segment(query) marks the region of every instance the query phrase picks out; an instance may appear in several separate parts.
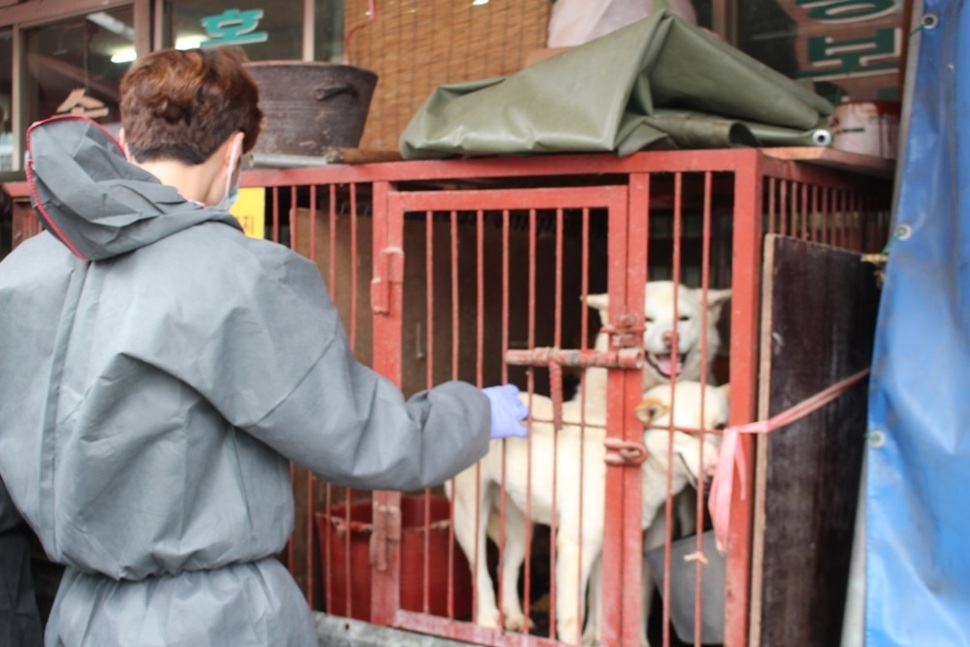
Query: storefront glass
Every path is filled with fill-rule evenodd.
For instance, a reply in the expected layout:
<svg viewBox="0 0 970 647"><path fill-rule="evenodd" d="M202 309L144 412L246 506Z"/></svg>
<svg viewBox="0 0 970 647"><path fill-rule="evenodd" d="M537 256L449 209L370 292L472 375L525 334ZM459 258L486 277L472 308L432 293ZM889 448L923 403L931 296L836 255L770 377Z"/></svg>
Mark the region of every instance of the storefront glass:
<svg viewBox="0 0 970 647"><path fill-rule="evenodd" d="M314 6L315 24L314 60L322 61L341 62L343 54L344 18L344 0L315 0Z"/></svg>
<svg viewBox="0 0 970 647"><path fill-rule="evenodd" d="M257 0L244 3L234 0L173 0L166 3L165 45L184 49L192 47L237 46L242 48L250 60L301 60L302 54L304 0Z"/></svg>
<svg viewBox="0 0 970 647"><path fill-rule="evenodd" d="M23 31L26 69L25 124L59 114L78 114L87 116L109 125L117 124L118 118L118 84L128 65L117 54L132 50L134 46L133 10L130 5L72 17Z"/></svg>

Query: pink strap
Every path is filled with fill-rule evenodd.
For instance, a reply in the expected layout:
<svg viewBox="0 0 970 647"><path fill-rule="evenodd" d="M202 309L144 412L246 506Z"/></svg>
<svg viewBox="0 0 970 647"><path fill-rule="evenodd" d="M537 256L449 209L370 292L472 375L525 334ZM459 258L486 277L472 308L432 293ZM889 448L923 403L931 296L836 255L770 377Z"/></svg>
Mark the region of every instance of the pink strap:
<svg viewBox="0 0 970 647"><path fill-rule="evenodd" d="M740 434L763 434L795 422L838 398L850 388L869 374L869 369L865 369L841 381L766 421L760 421L726 428L723 433L718 462L710 489L709 507L718 547L723 552L727 542L732 497L734 468L737 467L740 486L740 500L746 500L748 490L746 457L740 446Z"/></svg>

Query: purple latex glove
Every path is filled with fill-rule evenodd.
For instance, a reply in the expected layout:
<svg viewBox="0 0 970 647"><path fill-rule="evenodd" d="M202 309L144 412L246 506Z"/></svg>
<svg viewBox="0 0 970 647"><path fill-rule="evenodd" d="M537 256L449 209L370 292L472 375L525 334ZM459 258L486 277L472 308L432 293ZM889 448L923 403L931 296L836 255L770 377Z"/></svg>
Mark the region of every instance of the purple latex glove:
<svg viewBox="0 0 970 647"><path fill-rule="evenodd" d="M523 421L528 414L528 407L518 398L519 388L512 383L499 386L486 387L481 391L490 399L491 411L491 439L499 439L509 437L524 437L528 436L528 430Z"/></svg>

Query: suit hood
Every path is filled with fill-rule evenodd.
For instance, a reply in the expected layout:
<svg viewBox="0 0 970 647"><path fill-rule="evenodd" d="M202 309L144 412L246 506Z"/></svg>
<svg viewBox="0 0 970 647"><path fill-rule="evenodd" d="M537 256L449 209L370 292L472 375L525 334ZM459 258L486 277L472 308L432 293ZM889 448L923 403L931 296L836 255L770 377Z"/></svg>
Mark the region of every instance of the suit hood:
<svg viewBox="0 0 970 647"><path fill-rule="evenodd" d="M231 213L188 200L173 187L162 184L155 176L128 162L119 143L101 126L87 118L68 116L35 123L27 131L27 158L26 172L33 208L44 226L82 260L102 260L132 251L205 221L218 221L241 229Z"/></svg>

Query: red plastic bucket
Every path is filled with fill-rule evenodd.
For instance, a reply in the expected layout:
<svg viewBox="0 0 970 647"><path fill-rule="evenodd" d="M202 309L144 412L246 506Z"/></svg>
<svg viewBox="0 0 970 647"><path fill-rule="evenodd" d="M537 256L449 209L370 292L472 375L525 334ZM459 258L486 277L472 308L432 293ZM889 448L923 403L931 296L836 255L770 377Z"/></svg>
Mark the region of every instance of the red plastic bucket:
<svg viewBox="0 0 970 647"><path fill-rule="evenodd" d="M401 495L401 554L400 601L402 609L458 619L471 618L471 578L468 563L460 547L453 540L449 549L450 529L450 502L445 496ZM373 504L369 498L351 503L349 518L345 504L332 506L329 513L317 513L316 518L319 535L325 597L329 594L325 608L328 613L370 621L371 594L370 563ZM453 592L453 613L449 613L449 587ZM453 565L451 578L448 572L449 561Z"/></svg>

